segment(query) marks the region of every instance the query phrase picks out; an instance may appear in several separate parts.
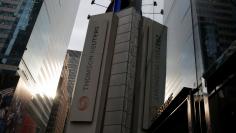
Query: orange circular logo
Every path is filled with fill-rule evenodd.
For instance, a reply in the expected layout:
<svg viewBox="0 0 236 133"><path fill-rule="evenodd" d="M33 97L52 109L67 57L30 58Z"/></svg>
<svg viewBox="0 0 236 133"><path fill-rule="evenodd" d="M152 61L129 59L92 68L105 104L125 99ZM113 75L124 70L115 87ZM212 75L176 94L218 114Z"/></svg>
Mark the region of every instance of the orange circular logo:
<svg viewBox="0 0 236 133"><path fill-rule="evenodd" d="M79 98L79 104L78 102L79 106L78 104L79 107L78 107L80 111L84 111L88 108L89 102L89 98L87 96L83 96Z"/></svg>

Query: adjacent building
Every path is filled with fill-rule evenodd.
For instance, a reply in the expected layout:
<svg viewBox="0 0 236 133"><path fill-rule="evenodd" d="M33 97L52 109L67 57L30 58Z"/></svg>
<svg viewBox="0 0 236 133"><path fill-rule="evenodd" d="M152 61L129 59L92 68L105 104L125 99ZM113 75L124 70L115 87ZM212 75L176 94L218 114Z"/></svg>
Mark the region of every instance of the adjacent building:
<svg viewBox="0 0 236 133"><path fill-rule="evenodd" d="M206 72L209 68L222 54L232 43L235 39L235 23L236 19L235 14L235 2L228 0L224 1L218 0L213 1L207 0L187 0L179 1L174 0L170 1L165 1L164 7L165 11L164 18L164 23L169 29L168 34L167 47L167 69L166 98L172 93L176 94L184 87L197 88L201 83L201 78L204 72Z"/></svg>
<svg viewBox="0 0 236 133"><path fill-rule="evenodd" d="M227 0L223 1L219 0L214 1L195 0L197 1L193 1L195 11L196 10L196 14L193 14L194 19L197 19L199 24L198 29L199 27L200 35L200 41L202 49L203 58L204 70L207 70L222 54L232 43L232 42L236 40L236 30L235 32L236 26L235 24L236 20L236 13L235 9L236 9L235 3L231 0Z"/></svg>
<svg viewBox="0 0 236 133"><path fill-rule="evenodd" d="M56 97L54 98L53 103L52 109L51 111L49 120L47 126L46 133L63 133L64 127L66 122L67 112L68 114L70 104L69 99L67 87L68 83L69 72L68 67L69 59L69 55L68 53L65 59L63 68L61 74L60 79L58 85Z"/></svg>
<svg viewBox="0 0 236 133"><path fill-rule="evenodd" d="M164 3L164 25L168 26L167 41L167 72L166 83L165 100L173 93L174 97L178 95L184 87L192 88L195 92L195 96L194 105L190 105L195 108L195 112L189 120L193 122L195 126L185 125L191 128L192 131L201 132L211 132L218 133L235 131L235 128L232 123L235 123L235 113L236 109L234 107L236 94L234 89L235 76L234 65L232 65L235 60L235 45L234 41L236 40L236 4L235 0L180 0L182 1L174 0L166 0ZM173 125L172 127L176 129L180 129L180 127L176 127Z"/></svg>
<svg viewBox="0 0 236 133"><path fill-rule="evenodd" d="M37 133L45 131L56 92L63 64L75 19L79 3L79 0L73 0L69 1L61 0L1 0L0 4L0 81L1 105L0 107L1 111L6 112L3 119L1 117L1 123L6 123L1 126L1 132L7 131L12 132Z"/></svg>
<svg viewBox="0 0 236 133"><path fill-rule="evenodd" d="M67 86L69 98L70 102L71 101L73 94L76 82L78 81L76 80L77 78L79 68L81 53L80 51L70 50L67 51L68 59L68 67L69 73Z"/></svg>
<svg viewBox="0 0 236 133"><path fill-rule="evenodd" d="M69 99L68 98L69 102L69 108L67 113L67 117L66 119L64 131L66 131L68 126L69 120L69 115L72 102L72 98L74 94L75 86L78 81L77 79L78 77L78 72L80 63L81 55L82 52L80 51L71 50L67 50L68 62L68 68L69 72L67 86L68 95Z"/></svg>
<svg viewBox="0 0 236 133"><path fill-rule="evenodd" d="M173 0L169 0L164 2L164 25L168 26L167 41L167 72L166 83L165 98L167 99L173 92L175 97L181 90L184 87L196 88L197 86L196 66L195 57L194 42L192 24L192 20L190 0L183 0L179 1Z"/></svg>
<svg viewBox="0 0 236 133"><path fill-rule="evenodd" d="M19 19L20 19L20 14L18 17L17 15L20 10L24 10L20 7L22 7L23 1L16 1L6 0L2 0L0 4L0 15L1 13L0 20L1 33L0 35L1 39L0 41L1 53L5 53L6 49L6 44L10 42L11 39L10 39L12 35L13 35L15 30L14 30Z"/></svg>
<svg viewBox="0 0 236 133"><path fill-rule="evenodd" d="M19 59L23 54L24 50L26 49L26 45L29 38L30 37L24 37L24 35L29 36L32 31L32 26L34 26L37 17L42 4L42 1L39 0L37 4L31 1L23 0L11 1L13 0L1 0L0 5L0 24L1 34L0 38L1 56L1 64L10 65L15 65L15 66L19 65L20 59ZM22 40L22 43L18 43L21 42Z"/></svg>

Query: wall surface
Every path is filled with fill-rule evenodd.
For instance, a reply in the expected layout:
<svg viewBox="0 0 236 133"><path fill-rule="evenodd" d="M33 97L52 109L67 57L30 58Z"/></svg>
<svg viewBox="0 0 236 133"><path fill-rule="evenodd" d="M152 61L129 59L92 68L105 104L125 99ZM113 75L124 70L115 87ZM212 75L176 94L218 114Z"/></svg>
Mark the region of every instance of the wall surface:
<svg viewBox="0 0 236 133"><path fill-rule="evenodd" d="M68 87L66 88L68 88L69 100L71 101L73 94L76 82L77 82L76 79L77 79L79 67L81 54L83 52L78 51L70 50L67 51L69 57L67 58L69 58L68 61L69 59L68 64L69 74L68 81L68 85L67 83Z"/></svg>
<svg viewBox="0 0 236 133"><path fill-rule="evenodd" d="M164 25L168 27L167 40L167 71L166 84L165 99L169 99L167 98L173 93L175 97L180 91L183 87L187 87L194 88L197 86L196 79L196 74L195 61L194 50L193 35L192 24L190 0L165 0L164 5Z"/></svg>

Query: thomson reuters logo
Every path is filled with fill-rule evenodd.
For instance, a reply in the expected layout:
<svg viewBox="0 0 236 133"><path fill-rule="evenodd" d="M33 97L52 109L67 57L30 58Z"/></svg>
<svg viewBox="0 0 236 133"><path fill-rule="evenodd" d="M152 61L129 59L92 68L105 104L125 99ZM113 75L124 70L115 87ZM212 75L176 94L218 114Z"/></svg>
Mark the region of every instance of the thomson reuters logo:
<svg viewBox="0 0 236 133"><path fill-rule="evenodd" d="M89 102L89 98L87 96L83 96L79 98L79 100L78 105L79 103L78 107L80 111L84 111L88 108Z"/></svg>

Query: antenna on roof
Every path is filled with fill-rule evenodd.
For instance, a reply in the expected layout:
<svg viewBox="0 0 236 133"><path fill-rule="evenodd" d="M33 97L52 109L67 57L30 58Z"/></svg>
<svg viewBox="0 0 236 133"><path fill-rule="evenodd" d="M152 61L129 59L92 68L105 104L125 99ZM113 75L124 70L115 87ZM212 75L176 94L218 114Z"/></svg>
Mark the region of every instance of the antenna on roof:
<svg viewBox="0 0 236 133"><path fill-rule="evenodd" d="M95 3L95 0L92 0L91 5L96 5L102 7L107 8L107 7L101 4Z"/></svg>

